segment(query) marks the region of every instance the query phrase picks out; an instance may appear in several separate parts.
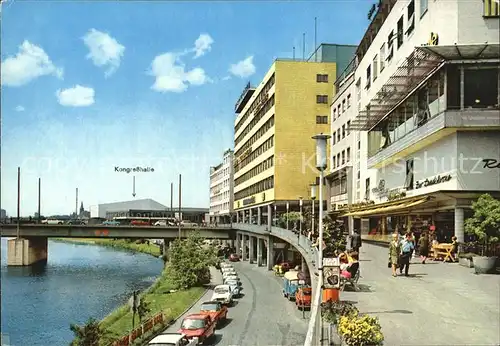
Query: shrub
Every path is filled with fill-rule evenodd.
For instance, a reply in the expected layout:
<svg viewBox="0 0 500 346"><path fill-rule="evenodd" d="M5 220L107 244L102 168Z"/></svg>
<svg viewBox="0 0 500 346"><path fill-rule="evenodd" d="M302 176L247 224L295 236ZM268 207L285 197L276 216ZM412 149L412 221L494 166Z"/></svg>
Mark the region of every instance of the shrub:
<svg viewBox="0 0 500 346"><path fill-rule="evenodd" d="M346 344L350 346L375 346L382 345L384 339L378 319L367 315L355 314L357 315L344 316L340 317L338 328L339 335Z"/></svg>
<svg viewBox="0 0 500 346"><path fill-rule="evenodd" d="M487 194L482 194L477 201L472 204L472 208L474 213L473 216L465 221L465 232L469 234L474 234L483 244L496 243L500 240L500 201Z"/></svg>
<svg viewBox="0 0 500 346"><path fill-rule="evenodd" d="M353 316L358 314L358 309L350 302L342 301L335 302L331 300L324 303L323 302L321 308L322 316L324 320L330 323L337 324L340 317L345 316Z"/></svg>

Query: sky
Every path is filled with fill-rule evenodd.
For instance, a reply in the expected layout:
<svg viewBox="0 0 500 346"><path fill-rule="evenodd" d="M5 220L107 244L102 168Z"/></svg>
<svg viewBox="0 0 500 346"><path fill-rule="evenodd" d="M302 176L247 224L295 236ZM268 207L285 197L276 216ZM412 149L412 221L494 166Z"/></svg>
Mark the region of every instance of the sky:
<svg viewBox="0 0 500 346"><path fill-rule="evenodd" d="M133 200L133 179L135 175L135 199L150 198L170 206L170 183L174 182L174 196L177 196L179 174L182 174L182 205L188 207L209 207L209 168L220 163L224 150L233 147L234 105L248 81L258 85L275 58L291 58L294 45L297 52L302 52L302 34L306 33L306 55L313 52L314 18L317 17L317 43L358 44L368 24L367 14L372 2L365 0L333 1L263 1L103 2L72 2L7 0L2 6L1 69L1 113L2 119L1 206L11 217L17 214L17 167L21 167L21 216L33 215L37 210L38 178L41 178L41 215L68 214L75 210L76 187L86 210L93 204ZM137 167L152 168L155 172L126 173L119 169Z"/></svg>

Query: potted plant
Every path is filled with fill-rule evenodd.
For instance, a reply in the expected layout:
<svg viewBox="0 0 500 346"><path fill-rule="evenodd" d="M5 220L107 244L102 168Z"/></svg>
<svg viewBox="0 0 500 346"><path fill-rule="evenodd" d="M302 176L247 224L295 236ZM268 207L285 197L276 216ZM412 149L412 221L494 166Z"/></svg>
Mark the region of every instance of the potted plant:
<svg viewBox="0 0 500 346"><path fill-rule="evenodd" d="M487 251L485 251L488 245L497 244L500 238L500 201L487 194L482 194L477 201L472 204L472 208L474 213L472 217L466 220L465 225L465 232L469 234L474 234L483 245L481 248L481 256L473 256L473 262L476 274L484 274L492 271L496 268L497 256L487 256Z"/></svg>
<svg viewBox="0 0 500 346"><path fill-rule="evenodd" d="M343 345L350 346L377 346L383 344L384 337L381 330L381 327L377 318L366 315L358 314L345 316L340 317L338 327L339 335L341 338Z"/></svg>
<svg viewBox="0 0 500 346"><path fill-rule="evenodd" d="M351 302L345 301L335 301L331 300L321 304L321 313L323 321L327 323L328 329L328 340L330 341L330 345L332 341L336 344L340 343L337 326L339 321L342 316L354 316L358 314L358 309Z"/></svg>

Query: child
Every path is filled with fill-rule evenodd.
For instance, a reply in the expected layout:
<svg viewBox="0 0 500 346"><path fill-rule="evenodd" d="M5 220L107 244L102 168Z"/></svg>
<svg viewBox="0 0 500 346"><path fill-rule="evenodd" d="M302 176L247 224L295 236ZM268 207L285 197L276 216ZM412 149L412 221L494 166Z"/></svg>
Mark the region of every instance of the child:
<svg viewBox="0 0 500 346"><path fill-rule="evenodd" d="M454 236L452 238L452 257L455 262L456 260L456 258L458 250L458 243L457 238L458 237Z"/></svg>

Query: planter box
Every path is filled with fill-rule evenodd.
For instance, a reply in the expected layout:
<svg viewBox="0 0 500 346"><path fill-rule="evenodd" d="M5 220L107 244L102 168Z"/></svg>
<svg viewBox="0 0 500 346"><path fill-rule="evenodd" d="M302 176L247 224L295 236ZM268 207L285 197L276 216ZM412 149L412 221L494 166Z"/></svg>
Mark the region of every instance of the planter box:
<svg viewBox="0 0 500 346"><path fill-rule="evenodd" d="M459 263L460 265L468 268L472 268L474 267L473 260L472 260L468 258L459 258Z"/></svg>
<svg viewBox="0 0 500 346"><path fill-rule="evenodd" d="M476 274L485 274L492 273L495 271L496 267L496 263L498 258L496 256L490 257L482 256L478 256L473 258L474 266Z"/></svg>

